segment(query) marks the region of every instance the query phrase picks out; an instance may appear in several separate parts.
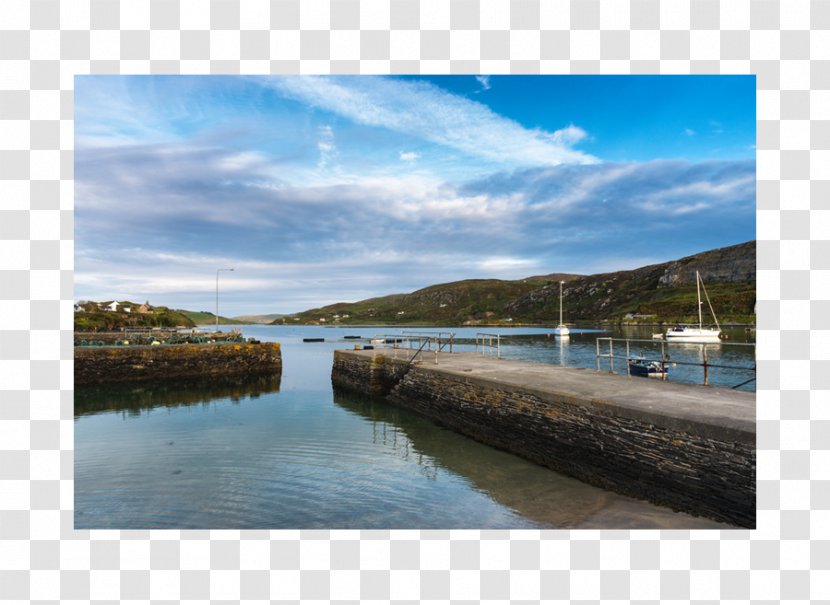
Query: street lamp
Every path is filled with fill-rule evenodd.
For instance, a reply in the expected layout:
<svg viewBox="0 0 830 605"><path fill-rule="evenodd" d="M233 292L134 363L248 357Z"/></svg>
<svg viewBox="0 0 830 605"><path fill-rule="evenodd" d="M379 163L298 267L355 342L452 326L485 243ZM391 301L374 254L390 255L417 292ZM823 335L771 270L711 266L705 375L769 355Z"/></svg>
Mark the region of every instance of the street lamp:
<svg viewBox="0 0 830 605"><path fill-rule="evenodd" d="M216 331L218 331L219 311L219 271L234 271L234 267L229 269L216 269L216 311L215 315L216 319L215 318L216 324Z"/></svg>

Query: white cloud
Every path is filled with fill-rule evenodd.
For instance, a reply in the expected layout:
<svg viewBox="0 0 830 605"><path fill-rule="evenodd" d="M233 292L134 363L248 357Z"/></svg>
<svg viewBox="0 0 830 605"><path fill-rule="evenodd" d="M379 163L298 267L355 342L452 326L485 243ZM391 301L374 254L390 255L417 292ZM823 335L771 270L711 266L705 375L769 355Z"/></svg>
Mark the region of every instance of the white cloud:
<svg viewBox="0 0 830 605"><path fill-rule="evenodd" d="M499 115L485 105L448 92L423 81L408 81L377 77L367 78L348 78L305 76L291 77L257 78L258 82L273 87L286 96L336 114L360 124L383 128L436 143L480 158L515 165L556 165L564 163L596 163L597 158L570 147L585 136L585 132L573 125L554 133L528 129L517 122Z"/></svg>
<svg viewBox="0 0 830 605"><path fill-rule="evenodd" d="M491 88L490 81L490 75L478 75L474 77L482 86L481 90L488 90ZM479 92L481 91L476 91Z"/></svg>
<svg viewBox="0 0 830 605"><path fill-rule="evenodd" d="M496 256L482 259L476 263L477 268L482 271L494 273L511 272L518 270L527 271L540 266L539 261L535 259L503 256Z"/></svg>
<svg viewBox="0 0 830 605"><path fill-rule="evenodd" d="M318 149L320 156L318 164L318 169L322 170L326 169L337 150L334 137L334 133L331 127L327 125L320 127L319 132Z"/></svg>
<svg viewBox="0 0 830 605"><path fill-rule="evenodd" d="M400 152L400 160L407 162L412 162L418 159L421 156L415 152Z"/></svg>
<svg viewBox="0 0 830 605"><path fill-rule="evenodd" d="M696 133L693 129L689 128L685 128L684 131L684 133L685 135L690 137L695 135Z"/></svg>
<svg viewBox="0 0 830 605"><path fill-rule="evenodd" d="M234 172L243 170L248 171L254 171L261 168L267 164L267 160L262 154L252 151L234 153L223 156L217 163L218 167L227 171Z"/></svg>
<svg viewBox="0 0 830 605"><path fill-rule="evenodd" d="M587 137L587 133L582 129L572 124L564 128L556 131L550 135L551 140L558 145L563 146L570 146L574 145Z"/></svg>

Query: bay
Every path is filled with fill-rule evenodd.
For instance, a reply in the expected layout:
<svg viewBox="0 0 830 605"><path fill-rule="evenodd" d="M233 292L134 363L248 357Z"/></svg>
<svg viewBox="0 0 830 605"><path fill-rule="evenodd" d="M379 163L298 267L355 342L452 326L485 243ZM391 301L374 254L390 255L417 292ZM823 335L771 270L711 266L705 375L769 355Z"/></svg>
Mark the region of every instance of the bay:
<svg viewBox="0 0 830 605"><path fill-rule="evenodd" d="M75 524L77 528L589 528L693 528L726 526L598 489L439 427L426 418L378 400L332 389L330 377L333 350L355 346L343 336L399 333L401 329L385 327L242 326L244 335L281 343L283 359L282 378L120 385L75 390ZM596 366L596 337L606 335L595 331L576 333L563 345L544 328L456 329L456 347L469 348L478 331L502 333L501 356L556 364ZM729 353L731 361L751 367L754 357ZM732 382L737 375L712 376L712 381ZM309 337L325 338L321 343L303 343ZM676 355L695 356L694 348Z"/></svg>

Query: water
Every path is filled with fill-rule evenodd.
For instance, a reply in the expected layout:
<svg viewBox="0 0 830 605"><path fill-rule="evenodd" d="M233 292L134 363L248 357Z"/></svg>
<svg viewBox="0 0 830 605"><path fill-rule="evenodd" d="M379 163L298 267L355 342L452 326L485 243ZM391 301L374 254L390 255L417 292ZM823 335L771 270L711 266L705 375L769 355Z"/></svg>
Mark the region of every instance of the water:
<svg viewBox="0 0 830 605"><path fill-rule="evenodd" d="M281 342L283 353L282 380L267 379L181 382L151 385L119 385L75 390L75 523L77 528L516 528L637 527L672 528L717 527L721 525L597 489L439 427L424 417L367 397L332 391L330 379L332 350L354 346L341 336L397 332L388 328L336 328L244 326L244 335ZM544 329L504 329L503 355L571 365L589 358L595 368L596 359L586 353L597 334L573 335L569 344L562 347L546 338ZM458 337L474 337L476 329L457 329ZM302 338L323 336L326 343L302 343Z"/></svg>

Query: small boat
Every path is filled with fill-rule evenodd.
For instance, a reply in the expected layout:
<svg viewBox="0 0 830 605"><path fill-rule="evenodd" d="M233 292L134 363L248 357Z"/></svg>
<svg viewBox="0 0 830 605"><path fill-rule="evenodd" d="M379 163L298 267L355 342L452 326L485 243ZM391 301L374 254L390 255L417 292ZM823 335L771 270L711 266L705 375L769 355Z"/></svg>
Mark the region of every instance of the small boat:
<svg viewBox="0 0 830 605"><path fill-rule="evenodd" d="M666 364L661 365L660 361L649 360L638 358L629 359L629 375L653 378L663 378L669 373L669 368Z"/></svg>
<svg viewBox="0 0 830 605"><path fill-rule="evenodd" d="M324 338L303 338L303 342L324 342Z"/></svg>
<svg viewBox="0 0 830 605"><path fill-rule="evenodd" d="M359 339L362 337L358 335L346 335L342 337L345 339Z"/></svg>
<svg viewBox="0 0 830 605"><path fill-rule="evenodd" d="M682 324L676 326L668 330L665 336L667 340L698 343L699 342L719 342L720 338L721 330L704 285L703 290L717 329L707 328L703 328L702 317L702 307L703 303L700 294L702 283L698 270L696 275L699 322L697 326Z"/></svg>

